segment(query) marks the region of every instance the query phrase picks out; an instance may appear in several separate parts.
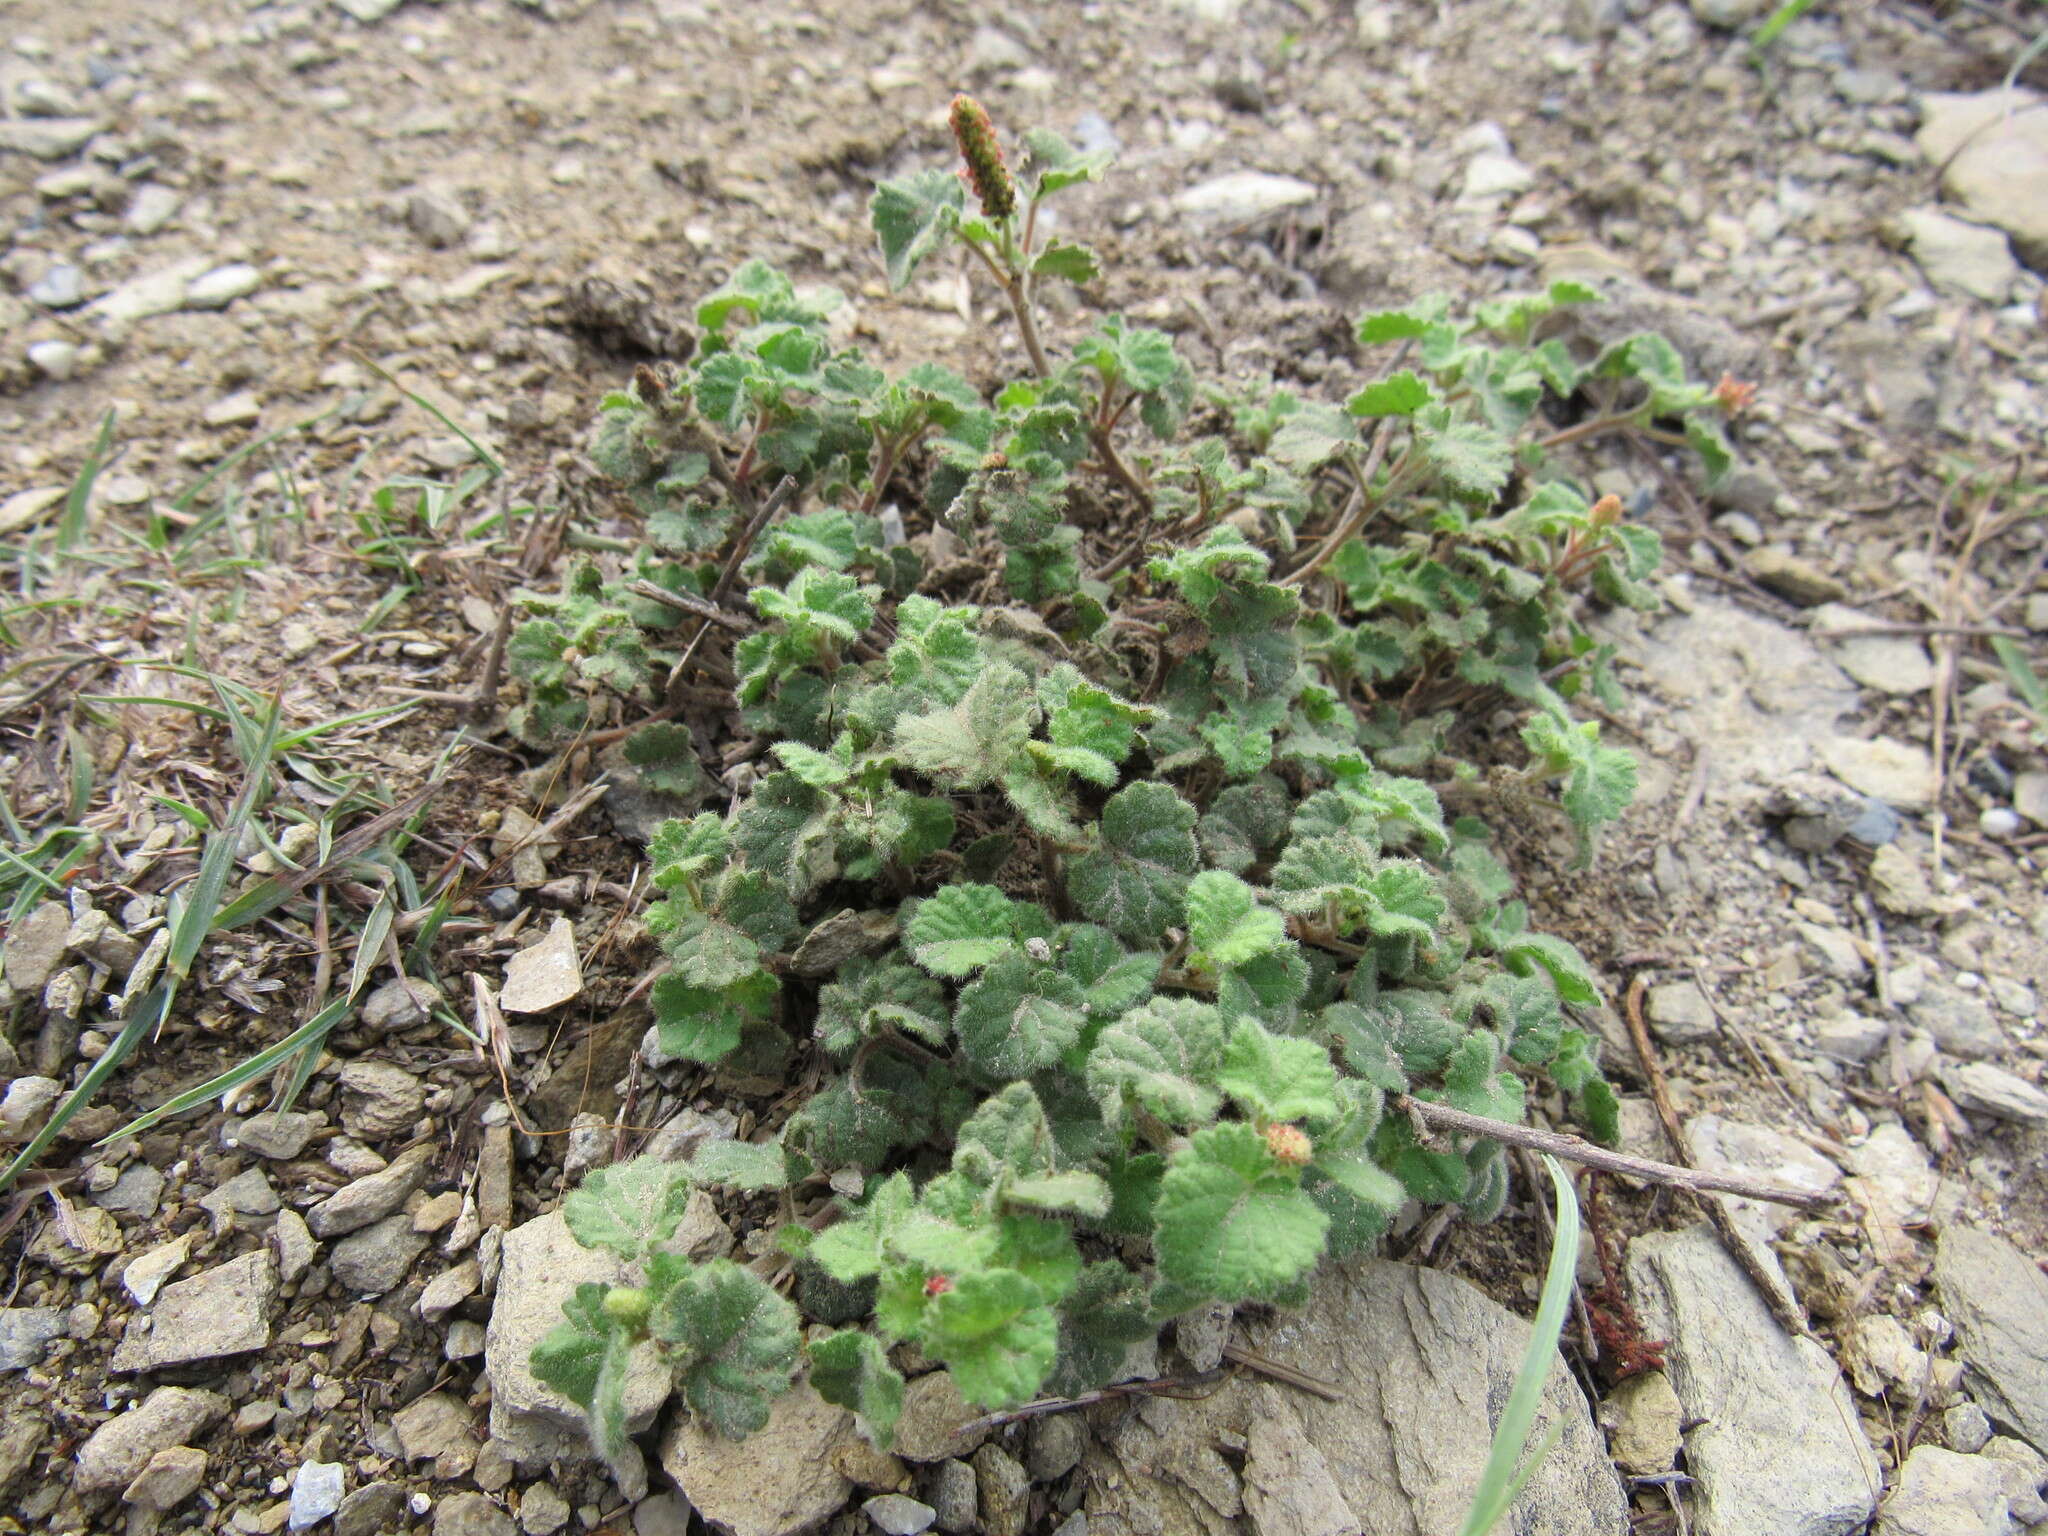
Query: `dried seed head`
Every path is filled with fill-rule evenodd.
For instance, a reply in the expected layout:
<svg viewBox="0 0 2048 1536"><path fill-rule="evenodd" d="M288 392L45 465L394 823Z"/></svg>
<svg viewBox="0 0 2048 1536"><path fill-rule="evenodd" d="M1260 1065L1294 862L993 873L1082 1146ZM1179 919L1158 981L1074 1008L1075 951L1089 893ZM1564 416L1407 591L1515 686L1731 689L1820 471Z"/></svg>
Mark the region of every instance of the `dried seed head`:
<svg viewBox="0 0 2048 1536"><path fill-rule="evenodd" d="M642 362L635 368L633 379L635 393L646 404L653 405L661 399L664 392L659 378L651 366Z"/></svg>
<svg viewBox="0 0 2048 1536"><path fill-rule="evenodd" d="M1313 1152L1311 1140L1305 1132L1296 1126L1288 1124L1273 1124L1264 1129L1264 1138L1269 1151L1276 1161L1295 1167L1305 1166L1310 1160Z"/></svg>
<svg viewBox="0 0 2048 1536"><path fill-rule="evenodd" d="M978 101L961 93L952 102L949 118L965 166L963 175L978 199L983 214L992 219L1004 219L1014 214L1016 203L1014 185L1005 165L990 117Z"/></svg>

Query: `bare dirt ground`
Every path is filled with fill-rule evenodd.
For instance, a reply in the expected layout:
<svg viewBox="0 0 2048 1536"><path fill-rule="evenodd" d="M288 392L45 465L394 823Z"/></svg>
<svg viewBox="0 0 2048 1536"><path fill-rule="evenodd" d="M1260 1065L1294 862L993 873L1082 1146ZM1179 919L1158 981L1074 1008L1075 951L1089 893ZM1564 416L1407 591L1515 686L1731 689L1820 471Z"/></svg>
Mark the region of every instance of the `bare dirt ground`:
<svg viewBox="0 0 2048 1536"><path fill-rule="evenodd" d="M944 156L947 94L971 86L1007 127L1041 123L1120 150L1119 172L1067 215L1101 246L1107 274L1072 309L1126 309L1221 369L1337 396L1364 380L1347 317L1437 288L1475 297L1574 275L1615 290L1590 328L1664 328L1704 374L1757 382L1739 474L1714 497L1623 447L1586 462L1602 489L1647 493L1671 555L1664 616L1614 625L1633 703L1610 729L1644 759L1640 804L1590 876L1569 875L1569 833L1538 807L1507 830L1540 923L1574 938L1622 993L1643 976L1656 1048L1702 1159L1843 1190L1841 1204L1774 1230L1799 1299L1848 1377L1888 1487L1914 1443L1972 1451L1947 1297L1930 1288L1936 1234L1954 1223L2048 1252L2044 729L1986 643L1996 627L2042 667L2048 610L2041 480L2048 374L2040 276L1910 219L1939 201L1918 98L1998 86L2023 37L1997 5L1821 4L1759 60L1718 19L1756 17L1744 4L1280 3L738 6L688 0L194 0L3 6L0 265L0 786L12 810L0 1079L76 1081L110 1045L117 998L200 856L189 807L218 823L243 779L208 673L281 700L289 771L236 880L333 851L291 824L360 828L443 772L403 854L417 879L467 868L446 924L424 937L406 899L385 943L355 953L379 894L355 868L321 881L317 923L279 915L209 941L178 1006L0 1209L0 1531L283 1530L302 1465L342 1467L341 1531L627 1530L636 1518L588 1466L521 1467L490 1438L483 1347L500 1233L559 1200L565 1169L630 1151L680 1115L762 1115L782 1089L642 1064L634 989L656 957L638 922L633 806L583 793L606 770L587 750L543 763L497 729L510 689L470 711L508 595L626 518L579 459L591 407L638 362L686 347L691 302L753 254L848 293L851 333L886 362L942 348L990 383L1015 344L963 264L888 296L864 218L873 179ZM156 1253L173 1281L258 1253L276 1257L241 1347L152 1371L115 1358L148 1331L129 1265ZM238 1134L272 1078L102 1148L96 1139L300 1027L357 965L377 966L372 1000L325 1039L291 1124L257 1150ZM1397 1239L1524 1311L1543 1237L1519 1193L1501 1223ZM566 919L581 965L570 1001L513 1022L494 1058L470 986ZM205 1392L155 1476L74 1461L95 1430L166 1383ZM419 1165L377 1244L327 1242L295 1215L382 1169ZM1618 1189L1607 1212L1621 1237L1694 1219L1669 1197ZM63 499L111 412L113 451L66 551ZM423 508L477 462L452 423L505 465L431 525ZM1247 170L1285 179L1216 214L1179 195ZM1673 1483L1636 1485L1637 1522L1672 1530ZM1642 1079L1618 1012L1607 1016L1609 1062L1633 1093ZM1632 1149L1668 1157L1645 1097L1627 1100ZM419 943L446 993L417 1000L397 972ZM1076 1504L1042 1489L1027 1518L1051 1531ZM19 1145L49 1101L9 1091ZM640 1513L640 1533L683 1528L674 1503Z"/></svg>

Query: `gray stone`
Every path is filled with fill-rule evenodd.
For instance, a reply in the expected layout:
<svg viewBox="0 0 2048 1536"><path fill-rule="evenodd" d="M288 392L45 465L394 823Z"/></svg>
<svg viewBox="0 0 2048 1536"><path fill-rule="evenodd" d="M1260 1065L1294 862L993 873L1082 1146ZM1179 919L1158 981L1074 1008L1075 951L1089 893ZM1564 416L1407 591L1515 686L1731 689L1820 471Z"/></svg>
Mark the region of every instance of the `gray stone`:
<svg viewBox="0 0 2048 1536"><path fill-rule="evenodd" d="M475 1492L461 1492L447 1496L436 1507L433 1528L434 1536L517 1536L513 1518L486 1494ZM341 0L346 5L352 0ZM353 0L358 5L363 0Z"/></svg>
<svg viewBox="0 0 2048 1536"><path fill-rule="evenodd" d="M1809 561L1780 546L1768 545L1749 552L1745 559L1749 572L1758 582L1804 608L1838 602L1846 596L1846 589L1840 580Z"/></svg>
<svg viewBox="0 0 2048 1536"><path fill-rule="evenodd" d="M267 1347L271 1333L269 1314L277 1298L278 1276L268 1253L259 1249L165 1288L145 1318L132 1319L107 1368L118 1373L156 1370L168 1366L234 1355Z"/></svg>
<svg viewBox="0 0 2048 1536"><path fill-rule="evenodd" d="M1949 1448L1963 1454L1973 1454L1982 1450L1992 1437L1991 1425L1982 1408L1974 1402L1966 1399L1950 1406L1943 1414L1944 1430L1949 1442Z"/></svg>
<svg viewBox="0 0 2048 1536"><path fill-rule="evenodd" d="M155 183L145 183L135 190L123 215L123 226L131 233L145 237L161 231L177 213L182 201L180 195L171 188Z"/></svg>
<svg viewBox="0 0 2048 1536"><path fill-rule="evenodd" d="M1085 1450L1087 1436L1083 1421L1076 1414L1063 1413L1045 1415L1033 1420L1026 1434L1026 1465L1034 1482L1047 1483L1062 1477L1078 1465Z"/></svg>
<svg viewBox="0 0 2048 1536"><path fill-rule="evenodd" d="M855 1485L836 1468L834 1448L857 1440L853 1413L825 1402L805 1380L773 1400L768 1423L743 1441L729 1440L699 1424L695 1415L679 1415L661 1444L661 1464L700 1517L729 1536L797 1536L842 1508Z"/></svg>
<svg viewBox="0 0 2048 1536"><path fill-rule="evenodd" d="M541 1013L556 1007L582 993L583 985L574 928L567 918L555 917L547 934L538 942L515 954L506 964L505 982L498 1004L507 1013Z"/></svg>
<svg viewBox="0 0 2048 1536"><path fill-rule="evenodd" d="M442 189L424 188L411 193L406 205L406 222L416 235L430 248L443 249L460 244L472 226L471 216L458 197Z"/></svg>
<svg viewBox="0 0 2048 1536"><path fill-rule="evenodd" d="M2048 1459L2023 1441L2007 1436L1994 1436L1983 1442L1983 1456L1999 1463L2005 1492L2012 1518L2022 1526L2034 1527L2048 1520L2048 1501L2042 1498L2043 1485L2048 1483Z"/></svg>
<svg viewBox="0 0 2048 1536"><path fill-rule="evenodd" d="M1844 980L1858 980L1867 973L1868 964L1851 935L1839 927L1800 920L1793 925L1807 945L1819 958L1828 973Z"/></svg>
<svg viewBox="0 0 2048 1536"><path fill-rule="evenodd" d="M1942 1181L1925 1152L1909 1131L1894 1121L1876 1127L1861 1144L1848 1149L1849 1166L1857 1178L1880 1193L1893 1218L1908 1223L1925 1221L1932 1217Z"/></svg>
<svg viewBox="0 0 2048 1536"><path fill-rule="evenodd" d="M1718 1021L1710 1002L1695 982L1684 981L1663 984L1650 988L1646 997L1645 1016L1651 1030L1666 1044L1687 1044L1711 1038L1718 1034Z"/></svg>
<svg viewBox="0 0 2048 1536"><path fill-rule="evenodd" d="M1085 1454L1090 1525L1106 1532L1143 1531L1172 1536L1228 1531L1241 1509L1251 1515L1251 1528L1319 1536L1335 1530L1406 1536L1456 1529L1478 1480L1499 1408L1518 1373L1529 1328L1461 1279L1383 1261L1323 1266L1306 1308L1242 1325L1250 1349L1338 1385L1341 1401L1282 1392L1253 1377L1238 1377L1199 1400L1157 1399L1125 1417ZM1514 1520L1519 1536L1608 1536L1627 1527L1623 1492L1579 1391L1560 1360L1553 1360L1534 1434L1559 1424L1562 1436L1528 1483ZM1245 1470L1242 1482L1218 1447L1241 1447Z"/></svg>
<svg viewBox="0 0 2048 1536"><path fill-rule="evenodd" d="M1886 1043L1889 1033L1888 1026L1881 1021L1851 1010L1818 1020L1814 1028L1814 1042L1823 1055L1845 1062L1861 1063L1869 1060Z"/></svg>
<svg viewBox="0 0 2048 1536"><path fill-rule="evenodd" d="M263 1216L274 1214L280 1207L279 1198L260 1168L252 1167L226 1181L200 1200L200 1205L212 1215L217 1223L230 1219L230 1215Z"/></svg>
<svg viewBox="0 0 2048 1536"><path fill-rule="evenodd" d="M1690 0L1690 9L1693 17L1704 25L1731 30L1742 28L1762 15L1770 4L1770 0Z"/></svg>
<svg viewBox="0 0 2048 1536"><path fill-rule="evenodd" d="M935 1523L939 1529L957 1536L974 1530L978 1515L978 1489L974 1470L966 1461L949 1459L935 1464L925 1492L935 1511Z"/></svg>
<svg viewBox="0 0 2048 1536"><path fill-rule="evenodd" d="M157 1451L122 1493L123 1502L155 1513L166 1513L176 1508L195 1492L204 1478L208 1459L203 1451L187 1446L173 1446Z"/></svg>
<svg viewBox="0 0 2048 1536"><path fill-rule="evenodd" d="M2009 1426L2038 1450L2048 1451L2048 1280L2027 1255L2007 1240L1976 1229L1954 1225L1941 1232L1933 1275L1945 1314L1956 1324L1960 1354L1968 1366L1971 1395L1981 1403L1995 1424Z"/></svg>
<svg viewBox="0 0 2048 1536"><path fill-rule="evenodd" d="M1460 197L1467 201L1478 201L1511 196L1527 190L1535 184L1535 173L1509 153L1488 150L1474 155L1467 164L1460 186Z"/></svg>
<svg viewBox="0 0 2048 1536"><path fill-rule="evenodd" d="M156 271L140 275L122 284L93 302L86 312L95 318L109 334L117 336L141 320L177 311L183 306L188 285L211 268L208 258L199 256L179 261Z"/></svg>
<svg viewBox="0 0 2048 1536"><path fill-rule="evenodd" d="M1934 763L1924 748L1883 736L1864 738L1838 736L1819 742L1818 752L1827 769L1852 789L1904 812L1919 812L1931 808L1935 789Z"/></svg>
<svg viewBox="0 0 2048 1536"><path fill-rule="evenodd" d="M1983 1060L2002 1056L2009 1046L2005 1032L1997 1022L1988 1004L1980 997L1942 983L1933 983L1907 1011L1912 1020L1929 1034L1944 1053L1967 1060Z"/></svg>
<svg viewBox="0 0 2048 1536"><path fill-rule="evenodd" d="M403 1213L386 1217L339 1240L330 1251L329 1262L335 1279L361 1295L379 1296L397 1286L428 1243L430 1238L413 1230L410 1220Z"/></svg>
<svg viewBox="0 0 2048 1536"><path fill-rule="evenodd" d="M360 1016L363 1026L378 1032L405 1028L425 1022L430 1008L439 1000L439 994L430 984L414 978L393 979L374 988L363 1002Z"/></svg>
<svg viewBox="0 0 2048 1536"><path fill-rule="evenodd" d="M479 1440L468 1408L462 1401L446 1392L429 1392L395 1414L392 1426L407 1462L432 1461L435 1477L450 1478L464 1476L475 1466L479 1453Z"/></svg>
<svg viewBox="0 0 2048 1536"><path fill-rule="evenodd" d="M1184 189L1173 197L1173 207L1184 216L1197 221L1229 226L1249 224L1290 207L1302 207L1314 202L1319 195L1316 186L1296 178L1253 171L1237 171L1208 180Z"/></svg>
<svg viewBox="0 0 2048 1536"><path fill-rule="evenodd" d="M76 1452L71 1490L83 1500L120 1489L131 1483L158 1451L191 1441L228 1413L229 1400L217 1393L167 1386L157 1388L139 1405L102 1424Z"/></svg>
<svg viewBox="0 0 2048 1536"><path fill-rule="evenodd" d="M933 1371L914 1378L907 1387L892 1449L898 1455L913 1462L929 1462L970 1455L986 1439L986 1431L962 1435L962 1427L983 1416L983 1411L966 1402L948 1371Z"/></svg>
<svg viewBox="0 0 2048 1536"><path fill-rule="evenodd" d="M1683 1409L1665 1371L1643 1371L1618 1383L1602 1404L1600 1417L1610 1436L1610 1455L1625 1472L1640 1476L1654 1476L1671 1470L1682 1447Z"/></svg>
<svg viewBox="0 0 2048 1536"><path fill-rule="evenodd" d="M24 1370L39 1364L49 1343L63 1334L65 1326L65 1309L53 1307L0 1307L0 1372Z"/></svg>
<svg viewBox="0 0 2048 1536"><path fill-rule="evenodd" d="M2048 1094L2012 1073L1987 1062L1972 1062L1943 1072L1942 1081L1951 1098L1963 1108L2002 1119L2035 1124L2048 1124Z"/></svg>
<svg viewBox="0 0 2048 1536"><path fill-rule="evenodd" d="M43 1124L50 1110L63 1095L63 1085L54 1078L38 1075L27 1075L12 1079L0 1101L0 1145L29 1141Z"/></svg>
<svg viewBox="0 0 2048 1536"><path fill-rule="evenodd" d="M163 1286L187 1260L195 1234L188 1232L175 1239L152 1248L131 1259L121 1270L121 1286L137 1304L144 1307L152 1305Z"/></svg>
<svg viewBox="0 0 2048 1536"><path fill-rule="evenodd" d="M367 1484L342 1499L334 1514L334 1536L379 1536L388 1529L398 1528L403 1524L407 1501L406 1490L402 1484L392 1481L381 1481Z"/></svg>
<svg viewBox="0 0 2048 1536"><path fill-rule="evenodd" d="M52 338L32 343L26 351L29 362L46 376L59 382L71 379L77 372L82 352L76 344L60 339Z"/></svg>
<svg viewBox="0 0 2048 1536"><path fill-rule="evenodd" d="M1941 168L1942 190L1974 217L2008 232L2022 257L2038 269L2048 257L2048 109L2035 91L2014 88L1966 93L1928 93L1920 98L1922 122L1915 141L1929 163Z"/></svg>
<svg viewBox="0 0 2048 1536"><path fill-rule="evenodd" d="M506 1232L486 1344L486 1367L491 1385L491 1434L519 1448L522 1457L561 1454L575 1457L589 1454L581 1409L533 1376L529 1357L535 1344L561 1320L561 1305L579 1283L621 1284L633 1278L628 1266L615 1256L577 1244L557 1210ZM635 1349L626 1387L627 1426L632 1434L648 1429L671 1387L670 1377L649 1341ZM732 1241L708 1197L701 1190L692 1194L670 1250L698 1258L720 1257Z"/></svg>
<svg viewBox="0 0 2048 1536"><path fill-rule="evenodd" d="M75 265L61 263L51 267L47 273L27 288L26 295L30 300L46 308L57 310L69 309L81 303L84 297L83 274Z"/></svg>
<svg viewBox="0 0 2048 1536"><path fill-rule="evenodd" d="M67 950L72 918L66 907L54 902L43 902L9 927L0 957L7 983L19 994L39 993L59 967Z"/></svg>
<svg viewBox="0 0 2048 1536"><path fill-rule="evenodd" d="M2002 1475L1996 1463L1984 1457L1963 1455L1928 1444L1920 1444L1909 1455L1897 1483L1887 1498L1876 1527L1877 1536L2007 1536L2010 1526Z"/></svg>
<svg viewBox="0 0 2048 1536"><path fill-rule="evenodd" d="M281 1284L294 1284L310 1267L318 1252L319 1245L302 1217L293 1211L286 1209L279 1212L270 1234L272 1248L277 1260Z"/></svg>
<svg viewBox="0 0 2048 1536"><path fill-rule="evenodd" d="M862 1508L876 1527L888 1536L918 1536L935 1522L936 1512L932 1507L902 1494L885 1494L865 1501Z"/></svg>
<svg viewBox="0 0 2048 1536"><path fill-rule="evenodd" d="M90 118L74 117L70 118L28 118L0 121L0 152L22 153L45 161L61 159L81 149L99 129L98 121Z"/></svg>
<svg viewBox="0 0 2048 1536"><path fill-rule="evenodd" d="M1696 1515L1704 1531L1773 1533L1777 1536L1845 1536L1861 1530L1874 1511L1881 1473L1862 1435L1853 1399L1828 1353L1812 1339L1787 1337L1712 1229L1704 1225L1635 1240L1629 1269L1648 1336L1671 1340L1669 1377L1689 1420L1697 1421L1686 1446L1689 1471L1700 1483Z"/></svg>
<svg viewBox="0 0 2048 1536"><path fill-rule="evenodd" d="M294 1474L288 1512L288 1528L294 1531L303 1530L336 1513L342 1506L346 1485L346 1469L342 1464L310 1461L301 1463Z"/></svg>
<svg viewBox="0 0 2048 1536"><path fill-rule="evenodd" d="M1897 216L1896 229L1933 286L1945 292L1979 299L1993 305L2004 304L2021 274L2005 235L1998 230L1956 218L1931 207L1907 209Z"/></svg>
<svg viewBox="0 0 2048 1536"><path fill-rule="evenodd" d="M972 1463L977 1476L979 1525L985 1536L1023 1536L1029 1509L1030 1483L1024 1468L996 1444L984 1444L973 1456Z"/></svg>
<svg viewBox="0 0 2048 1536"><path fill-rule="evenodd" d="M2048 772L2030 771L2016 775L2012 793L2013 804L2020 814L2039 827L2048 827Z"/></svg>
<svg viewBox="0 0 2048 1536"><path fill-rule="evenodd" d="M225 1140L228 1145L274 1160L290 1160L299 1156L321 1123L320 1116L301 1112L262 1112L237 1122L230 1122Z"/></svg>
<svg viewBox="0 0 2048 1536"><path fill-rule="evenodd" d="M1924 642L1911 636L1848 634L1837 640L1830 636L1873 624L1872 617L1842 604L1825 604L1811 611L1810 632L1830 640L1829 650L1835 661L1858 683L1885 693L1904 696L1924 692L1933 686L1935 671Z"/></svg>
<svg viewBox="0 0 2048 1536"><path fill-rule="evenodd" d="M342 1096L341 1115L343 1126L352 1134L371 1142L406 1132L422 1114L428 1090L420 1078L388 1062L360 1059L347 1062L340 1070L339 1081Z"/></svg>
<svg viewBox="0 0 2048 1536"><path fill-rule="evenodd" d="M550 1536L567 1522L571 1512L567 1501L548 1483L537 1483L526 1490L520 1504L519 1525L530 1536Z"/></svg>
<svg viewBox="0 0 2048 1536"><path fill-rule="evenodd" d="M1221 1362L1235 1315L1234 1305L1220 1302L1208 1304L1184 1315L1175 1322L1175 1344L1191 1371L1199 1373L1215 1369Z"/></svg>
<svg viewBox="0 0 2048 1536"><path fill-rule="evenodd" d="M399 1210L411 1194L424 1182L434 1150L429 1146L416 1147L377 1172L355 1180L306 1212L307 1225L317 1238L328 1239L356 1231Z"/></svg>
<svg viewBox="0 0 2048 1536"><path fill-rule="evenodd" d="M255 266L245 263L235 263L206 272L189 282L182 305L189 310L215 310L224 308L236 299L255 293L262 285L261 273Z"/></svg>
<svg viewBox="0 0 2048 1536"><path fill-rule="evenodd" d="M689 1509L678 1496L672 1493L664 1493L641 1500L634 1508L633 1521L634 1536L689 1536Z"/></svg>

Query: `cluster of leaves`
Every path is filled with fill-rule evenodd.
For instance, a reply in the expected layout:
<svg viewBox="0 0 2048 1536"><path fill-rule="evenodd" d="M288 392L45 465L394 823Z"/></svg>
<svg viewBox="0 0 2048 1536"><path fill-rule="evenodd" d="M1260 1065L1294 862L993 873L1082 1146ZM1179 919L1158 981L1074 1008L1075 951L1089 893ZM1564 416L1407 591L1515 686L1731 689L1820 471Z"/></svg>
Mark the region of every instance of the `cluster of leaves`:
<svg viewBox="0 0 2048 1536"><path fill-rule="evenodd" d="M950 241L973 250L1015 304L1035 372L984 401L959 375L926 363L893 380L828 340L829 303L753 263L698 309L706 340L688 371L606 400L597 456L647 518L629 578L580 573L515 638L535 740L565 725L587 682L644 684L667 657L647 641L642 673L611 657L646 628L630 604L636 582L708 598L766 472L800 489L749 556L751 631L731 651L738 706L777 760L730 812L669 822L649 850L659 901L648 917L671 962L651 993L660 1048L673 1058L775 1071L802 1050L833 1069L769 1143L707 1146L688 1164L633 1163L595 1175L564 1207L575 1234L640 1266L635 1287L583 1286L534 1360L540 1374L590 1411L599 1449L621 1455L628 1359L648 1346L665 1356L691 1408L728 1435L748 1432L797 1369L886 1443L903 1396L897 1345L950 1368L967 1400L994 1409L1115 1380L1132 1348L1196 1306L1299 1298L1320 1258L1370 1247L1409 1199L1491 1217L1508 1190L1498 1142L1423 1140L1401 1096L1518 1121L1532 1080L1558 1093L1596 1137L1614 1137L1615 1099L1570 1008L1598 1005L1594 975L1568 942L1533 932L1479 821L1450 817L1416 770L1439 760L1449 706L1503 695L1527 703L1530 764L1586 838L1627 803L1634 765L1571 712L1578 691L1612 689L1606 655L1578 623L1578 598L1646 605L1656 537L1542 468L1540 406L1586 399L1610 421L1693 438L1719 471L1714 392L1687 382L1667 344L1638 336L1584 360L1535 332L1556 307L1592 297L1566 285L1454 319L1439 301L1363 318L1359 338L1415 357L1344 404L1202 390L1168 337L1110 316L1056 361L1042 351L1029 303L1035 281L1094 276L1086 248L1032 238L1040 201L1103 170L1049 134L1030 135L1022 195L972 119L977 215L956 177L937 170L882 184L872 214L893 284ZM860 1184L826 1227L781 1226L802 1311L749 1271L667 1252L684 1204L699 1186L794 1194ZM1002 548L1008 609L940 601L875 516L892 476L921 467L926 514ZM1070 510L1086 484L1164 549L1119 575L1088 575ZM1274 565L1319 529L1320 549L1287 578ZM1323 608L1303 602L1305 571L1333 595ZM801 1315L838 1330L803 1342Z"/></svg>

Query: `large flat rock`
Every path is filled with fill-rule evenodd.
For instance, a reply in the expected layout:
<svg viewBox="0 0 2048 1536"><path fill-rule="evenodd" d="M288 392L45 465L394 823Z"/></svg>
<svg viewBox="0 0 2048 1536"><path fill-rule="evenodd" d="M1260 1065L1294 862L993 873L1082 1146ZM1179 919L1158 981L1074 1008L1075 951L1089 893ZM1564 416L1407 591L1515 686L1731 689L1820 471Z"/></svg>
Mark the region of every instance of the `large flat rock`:
<svg viewBox="0 0 2048 1536"><path fill-rule="evenodd" d="M2048 1455L2048 1277L2014 1244L1989 1232L1953 1225L1942 1232L1937 1248L1934 1277L1944 1312L1957 1326L1962 1354L1970 1369L1970 1388L1996 1424L2010 1429Z"/></svg>
<svg viewBox="0 0 2048 1536"><path fill-rule="evenodd" d="M1647 1333L1670 1340L1668 1373L1688 1421L1697 1423L1686 1439L1687 1466L1700 1485L1693 1529L1703 1536L1848 1536L1863 1529L1876 1507L1882 1479L1841 1372L1818 1342L1786 1334L1709 1226L1641 1238L1631 1246L1630 1278Z"/></svg>
<svg viewBox="0 0 2048 1536"><path fill-rule="evenodd" d="M491 1433L512 1448L522 1464L591 1455L581 1409L535 1377L530 1362L531 1349L562 1319L562 1305L581 1283L622 1284L637 1280L623 1261L606 1252L580 1246L557 1210L522 1224L504 1236L501 1269L486 1337L486 1366L492 1390ZM637 1347L626 1389L627 1424L634 1434L648 1428L671 1388L670 1377L649 1341ZM732 1240L707 1195L694 1191L670 1248L700 1259L723 1255Z"/></svg>
<svg viewBox="0 0 2048 1536"><path fill-rule="evenodd" d="M1462 1522L1528 1340L1528 1324L1455 1277L1381 1260L1325 1266L1308 1307L1247 1328L1247 1341L1258 1353L1338 1385L1345 1397L1334 1403L1246 1374L1202 1399L1149 1398L1087 1452L1089 1536L1343 1536L1451 1536ZM1561 1421L1563 1436L1531 1480L1509 1523L1518 1536L1621 1536L1628 1528L1622 1489L1586 1403L1560 1359L1554 1361L1533 1438ZM1241 1472L1223 1452L1242 1446Z"/></svg>

